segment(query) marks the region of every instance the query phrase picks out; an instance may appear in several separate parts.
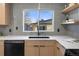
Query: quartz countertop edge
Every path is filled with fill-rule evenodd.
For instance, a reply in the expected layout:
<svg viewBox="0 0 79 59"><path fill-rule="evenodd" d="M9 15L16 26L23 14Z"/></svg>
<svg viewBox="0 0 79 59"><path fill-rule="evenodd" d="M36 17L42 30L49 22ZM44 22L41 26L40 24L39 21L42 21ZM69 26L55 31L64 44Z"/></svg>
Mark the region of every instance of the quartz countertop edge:
<svg viewBox="0 0 79 59"><path fill-rule="evenodd" d="M38 38L34 39L36 38L32 39L30 39L32 38L28 39L29 36L0 36L0 40L55 40L59 42L65 49L79 49L79 43L69 42L67 41L78 40L75 38L73 38L69 36L50 36L50 39L44 39L46 38L40 39L41 38L37 39Z"/></svg>

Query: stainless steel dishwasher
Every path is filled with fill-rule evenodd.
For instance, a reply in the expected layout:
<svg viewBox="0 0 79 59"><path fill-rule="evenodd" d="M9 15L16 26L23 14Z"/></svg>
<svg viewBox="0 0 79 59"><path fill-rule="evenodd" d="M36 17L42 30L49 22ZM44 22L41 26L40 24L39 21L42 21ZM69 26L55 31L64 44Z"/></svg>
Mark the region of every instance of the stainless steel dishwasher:
<svg viewBox="0 0 79 59"><path fill-rule="evenodd" d="M5 40L4 43L4 56L24 56L24 41L22 40Z"/></svg>

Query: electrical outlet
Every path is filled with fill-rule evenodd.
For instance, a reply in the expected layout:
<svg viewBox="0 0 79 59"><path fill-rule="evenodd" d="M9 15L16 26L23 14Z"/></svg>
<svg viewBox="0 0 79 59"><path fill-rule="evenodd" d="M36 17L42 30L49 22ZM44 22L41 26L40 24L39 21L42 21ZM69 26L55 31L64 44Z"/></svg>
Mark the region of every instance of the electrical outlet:
<svg viewBox="0 0 79 59"><path fill-rule="evenodd" d="M18 26L16 26L16 30L18 30Z"/></svg>
<svg viewBox="0 0 79 59"><path fill-rule="evenodd" d="M60 32L60 29L58 27L57 32Z"/></svg>
<svg viewBox="0 0 79 59"><path fill-rule="evenodd" d="M11 32L11 29L9 29L9 32Z"/></svg>

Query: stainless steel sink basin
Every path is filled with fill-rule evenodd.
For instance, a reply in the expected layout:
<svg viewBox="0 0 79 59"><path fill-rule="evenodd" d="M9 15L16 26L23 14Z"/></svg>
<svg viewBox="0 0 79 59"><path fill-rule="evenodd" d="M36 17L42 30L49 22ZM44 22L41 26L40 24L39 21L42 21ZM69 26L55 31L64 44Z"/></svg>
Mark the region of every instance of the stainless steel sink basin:
<svg viewBox="0 0 79 59"><path fill-rule="evenodd" d="M28 38L49 38L51 37L45 36L31 36Z"/></svg>

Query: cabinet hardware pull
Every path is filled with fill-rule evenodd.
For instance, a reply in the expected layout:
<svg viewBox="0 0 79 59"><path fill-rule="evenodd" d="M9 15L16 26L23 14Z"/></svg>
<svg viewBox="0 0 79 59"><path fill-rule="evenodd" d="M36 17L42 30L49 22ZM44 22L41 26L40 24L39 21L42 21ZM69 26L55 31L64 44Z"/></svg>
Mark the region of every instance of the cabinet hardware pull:
<svg viewBox="0 0 79 59"><path fill-rule="evenodd" d="M45 47L45 45L40 45L40 47Z"/></svg>
<svg viewBox="0 0 79 59"><path fill-rule="evenodd" d="M59 49L59 47L56 48Z"/></svg>
<svg viewBox="0 0 79 59"><path fill-rule="evenodd" d="M38 45L34 45L34 47L38 47Z"/></svg>

